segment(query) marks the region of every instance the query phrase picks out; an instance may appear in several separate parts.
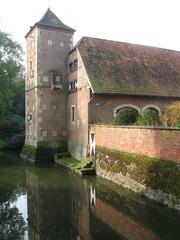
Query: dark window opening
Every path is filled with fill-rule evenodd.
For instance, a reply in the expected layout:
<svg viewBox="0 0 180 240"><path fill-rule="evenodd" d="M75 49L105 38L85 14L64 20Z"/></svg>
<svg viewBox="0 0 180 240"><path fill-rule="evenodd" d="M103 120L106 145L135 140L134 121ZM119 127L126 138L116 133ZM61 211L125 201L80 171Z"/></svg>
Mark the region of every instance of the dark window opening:
<svg viewBox="0 0 180 240"><path fill-rule="evenodd" d="M73 124L75 121L75 106L72 106L71 109L71 120Z"/></svg>
<svg viewBox="0 0 180 240"><path fill-rule="evenodd" d="M71 81L69 84L69 92L73 92L77 91L77 80L73 80L75 81Z"/></svg>
<svg viewBox="0 0 180 240"><path fill-rule="evenodd" d="M50 79L51 89L56 89L54 88L58 89L56 88L61 89L62 89L62 80L60 74L61 73L55 73L51 72L50 75Z"/></svg>
<svg viewBox="0 0 180 240"><path fill-rule="evenodd" d="M70 73L76 71L78 67L78 60L77 59L75 60L74 61L69 63L69 71Z"/></svg>

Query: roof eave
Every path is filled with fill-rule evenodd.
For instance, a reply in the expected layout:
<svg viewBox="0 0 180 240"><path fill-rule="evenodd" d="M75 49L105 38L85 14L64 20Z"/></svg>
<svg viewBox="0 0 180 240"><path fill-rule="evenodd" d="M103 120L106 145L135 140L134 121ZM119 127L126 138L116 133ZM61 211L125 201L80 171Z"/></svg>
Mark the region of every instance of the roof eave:
<svg viewBox="0 0 180 240"><path fill-rule="evenodd" d="M43 27L51 29L56 29L67 32L72 32L73 34L76 30L71 28L69 29L57 27L45 25L43 24L37 23L32 27L31 28L27 34L25 36L26 39L28 35L32 32L35 27Z"/></svg>
<svg viewBox="0 0 180 240"><path fill-rule="evenodd" d="M166 97L175 98L179 98L180 100L180 94L179 96L173 95L175 96L171 95L160 95L156 94L158 95L154 94L146 94L130 93L116 93L100 92L94 91L94 94L97 95L108 95L121 96L119 95L126 96L135 96L139 97L137 96L152 97L159 97L168 98Z"/></svg>

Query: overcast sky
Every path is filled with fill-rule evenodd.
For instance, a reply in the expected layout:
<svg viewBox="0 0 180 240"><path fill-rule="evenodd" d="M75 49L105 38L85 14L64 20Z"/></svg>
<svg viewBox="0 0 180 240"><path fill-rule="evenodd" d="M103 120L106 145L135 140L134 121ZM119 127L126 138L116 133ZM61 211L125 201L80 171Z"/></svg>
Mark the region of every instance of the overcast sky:
<svg viewBox="0 0 180 240"><path fill-rule="evenodd" d="M14 39L25 45L24 36L32 25L39 20L48 8L48 1L52 11L59 17L62 22L76 30L75 37L75 42L79 40L82 36L88 36L109 39L118 41L135 43L172 49L180 50L180 0L48 0L0 0L0 29L11 33Z"/></svg>

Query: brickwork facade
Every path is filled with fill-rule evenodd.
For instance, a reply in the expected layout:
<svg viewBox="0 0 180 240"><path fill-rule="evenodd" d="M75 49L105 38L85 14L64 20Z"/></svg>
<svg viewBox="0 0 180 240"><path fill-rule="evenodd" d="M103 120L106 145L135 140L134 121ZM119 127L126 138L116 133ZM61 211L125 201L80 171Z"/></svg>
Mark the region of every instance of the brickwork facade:
<svg viewBox="0 0 180 240"><path fill-rule="evenodd" d="M107 47L110 50L115 46L113 42L103 41L84 38L73 48L73 36L74 30L65 25L48 9L46 13L42 19L32 27L26 36L27 44L26 79L26 140L25 144L35 147L49 147L55 149L59 147L63 144L68 145L68 149L72 156L80 160L86 157L90 152L89 148L90 142L89 138L90 130L90 124L99 122L104 123L110 123L113 119L120 108L127 107L135 108L141 115L147 107L156 109L162 115L164 106L178 99L175 94L168 95L169 89L164 89L161 97L153 97L150 92L148 96L143 96L141 90L139 95L133 91L123 93L118 91L115 96L110 87L113 82L112 74L108 75L104 75L109 68L102 71L103 61L110 63L108 56L104 55L103 59L99 58L105 49L101 49L102 45L108 43ZM150 156L158 155L153 152L162 150L133 150L136 152L146 154L147 151ZM154 136L160 133L157 131L149 134ZM143 130L139 130L136 134L141 134ZM115 138L112 142L119 141ZM118 89L121 85L117 84ZM149 149L149 143L146 147ZM152 148L156 145L153 143ZM115 56L115 52L111 55ZM131 89L131 84L128 85ZM129 138L132 138L130 133ZM134 81L132 77L131 81Z"/></svg>
<svg viewBox="0 0 180 240"><path fill-rule="evenodd" d="M71 82L77 81L77 85L74 91L69 89L68 98L68 104L67 108L68 118L68 147L71 154L76 158L80 160L87 155L88 151L88 146L89 124L89 113L88 108L89 110L90 94L90 87L87 78L88 78L80 55L77 49L70 54L69 59L69 64L70 64L77 60L78 62L77 70L73 72L69 72L68 83L69 87L71 87ZM72 107L74 107L74 120L73 122L72 115Z"/></svg>
<svg viewBox="0 0 180 240"><path fill-rule="evenodd" d="M126 152L140 154L159 159L166 160L170 160L180 164L180 130L176 129L147 128L133 127L119 127L100 125L102 126L92 126L91 131L95 133L96 139L96 145L112 149L123 152Z"/></svg>
<svg viewBox="0 0 180 240"><path fill-rule="evenodd" d="M26 144L38 147L40 146L58 148L63 143L67 141L67 69L68 53L72 47L73 41L73 32L45 27L36 27L27 37L27 61L26 92L26 116L27 121L26 128ZM57 77L58 83L55 82Z"/></svg>
<svg viewBox="0 0 180 240"><path fill-rule="evenodd" d="M119 109L125 107L131 107L136 109L140 111L139 112L141 115L143 111L146 107L150 107L154 108L158 110L160 114L162 114L166 105L171 103L173 101L177 100L177 98L172 99L174 98L153 97L133 96L117 96L99 95L95 95L91 103L91 123L101 122L103 123L107 123L111 122L115 115L113 114Z"/></svg>

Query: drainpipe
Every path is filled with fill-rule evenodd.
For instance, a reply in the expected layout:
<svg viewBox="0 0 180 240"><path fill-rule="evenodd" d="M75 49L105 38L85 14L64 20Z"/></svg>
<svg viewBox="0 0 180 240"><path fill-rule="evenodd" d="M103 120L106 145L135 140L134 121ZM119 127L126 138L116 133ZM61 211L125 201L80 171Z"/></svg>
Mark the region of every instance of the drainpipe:
<svg viewBox="0 0 180 240"><path fill-rule="evenodd" d="M89 144L90 144L89 140L90 130L90 104L91 102L94 98L94 93L91 92L92 95L88 103L88 154L90 155L89 150L89 146L90 148Z"/></svg>

